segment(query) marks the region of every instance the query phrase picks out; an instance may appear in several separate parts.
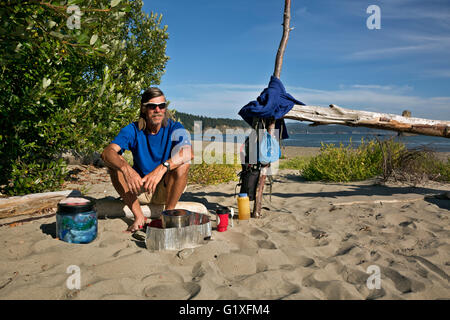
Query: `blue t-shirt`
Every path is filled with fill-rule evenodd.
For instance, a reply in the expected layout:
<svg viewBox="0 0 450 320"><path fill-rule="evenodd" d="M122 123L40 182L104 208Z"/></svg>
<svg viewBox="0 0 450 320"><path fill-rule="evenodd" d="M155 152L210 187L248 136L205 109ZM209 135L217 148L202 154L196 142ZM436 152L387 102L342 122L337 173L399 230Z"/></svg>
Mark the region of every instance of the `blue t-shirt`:
<svg viewBox="0 0 450 320"><path fill-rule="evenodd" d="M191 145L190 136L181 123L168 119L168 123L166 127L161 126L157 134L151 134L138 129L138 122L131 123L122 129L117 136L111 143L118 144L121 148L120 155L126 150L131 150L133 157L133 167L138 173L142 177L153 171L156 167L172 157L172 152L178 152L181 146L187 145Z"/></svg>

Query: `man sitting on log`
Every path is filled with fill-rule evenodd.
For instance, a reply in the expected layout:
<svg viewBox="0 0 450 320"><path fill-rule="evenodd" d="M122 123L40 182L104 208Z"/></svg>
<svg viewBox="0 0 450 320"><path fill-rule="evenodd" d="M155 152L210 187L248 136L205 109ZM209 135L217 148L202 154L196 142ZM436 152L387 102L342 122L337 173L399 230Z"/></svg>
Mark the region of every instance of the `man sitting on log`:
<svg viewBox="0 0 450 320"><path fill-rule="evenodd" d="M126 231L134 232L142 229L146 221L141 208L140 204L165 204L165 210L174 209L186 187L189 167L193 156L189 134L181 123L169 119L165 96L159 88L151 87L142 94L139 120L124 127L113 141L102 151L102 159L108 167L113 186L134 215L134 222ZM131 150L133 157L133 167L129 165L122 155L125 150Z"/></svg>

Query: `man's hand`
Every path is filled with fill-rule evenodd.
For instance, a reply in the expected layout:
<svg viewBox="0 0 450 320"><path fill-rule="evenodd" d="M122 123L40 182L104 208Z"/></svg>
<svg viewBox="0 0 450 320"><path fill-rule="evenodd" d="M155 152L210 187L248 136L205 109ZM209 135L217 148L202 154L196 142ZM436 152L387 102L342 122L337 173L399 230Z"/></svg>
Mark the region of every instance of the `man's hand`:
<svg viewBox="0 0 450 320"><path fill-rule="evenodd" d="M167 168L162 165L159 165L151 172L145 176L142 180L144 188L148 193L154 193L158 184L162 179L167 170Z"/></svg>
<svg viewBox="0 0 450 320"><path fill-rule="evenodd" d="M129 189L133 194L138 195L139 195L141 191L141 187L143 186L143 180L140 176L132 167L128 166L129 167L126 167L122 170L124 177Z"/></svg>

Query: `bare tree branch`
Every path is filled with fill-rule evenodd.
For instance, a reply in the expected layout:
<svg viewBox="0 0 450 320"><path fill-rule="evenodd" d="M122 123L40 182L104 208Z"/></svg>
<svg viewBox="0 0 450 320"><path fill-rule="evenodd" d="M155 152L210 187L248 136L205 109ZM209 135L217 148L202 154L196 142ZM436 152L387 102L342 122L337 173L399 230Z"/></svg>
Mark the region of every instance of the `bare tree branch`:
<svg viewBox="0 0 450 320"><path fill-rule="evenodd" d="M290 6L291 0L285 0L285 4L283 24L283 33L278 50L275 63L274 76L278 78L279 80L280 76L282 67L283 59L284 54L289 36L290 29L289 24L290 26Z"/></svg>

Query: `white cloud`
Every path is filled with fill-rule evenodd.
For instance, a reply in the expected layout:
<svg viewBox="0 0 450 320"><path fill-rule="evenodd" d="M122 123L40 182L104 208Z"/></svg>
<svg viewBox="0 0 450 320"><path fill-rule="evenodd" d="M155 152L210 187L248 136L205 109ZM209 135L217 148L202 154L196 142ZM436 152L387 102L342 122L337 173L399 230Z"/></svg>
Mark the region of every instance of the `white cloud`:
<svg viewBox="0 0 450 320"><path fill-rule="evenodd" d="M416 45L393 47L389 47L378 49L363 50L352 53L346 57L349 59L354 60L379 59L386 59L386 58L400 55L404 55L406 53L413 53L422 52L427 50L429 51L433 48L429 45L426 44L422 45Z"/></svg>
<svg viewBox="0 0 450 320"><path fill-rule="evenodd" d="M425 76L433 78L450 78L450 69L429 69L431 70L427 70Z"/></svg>

